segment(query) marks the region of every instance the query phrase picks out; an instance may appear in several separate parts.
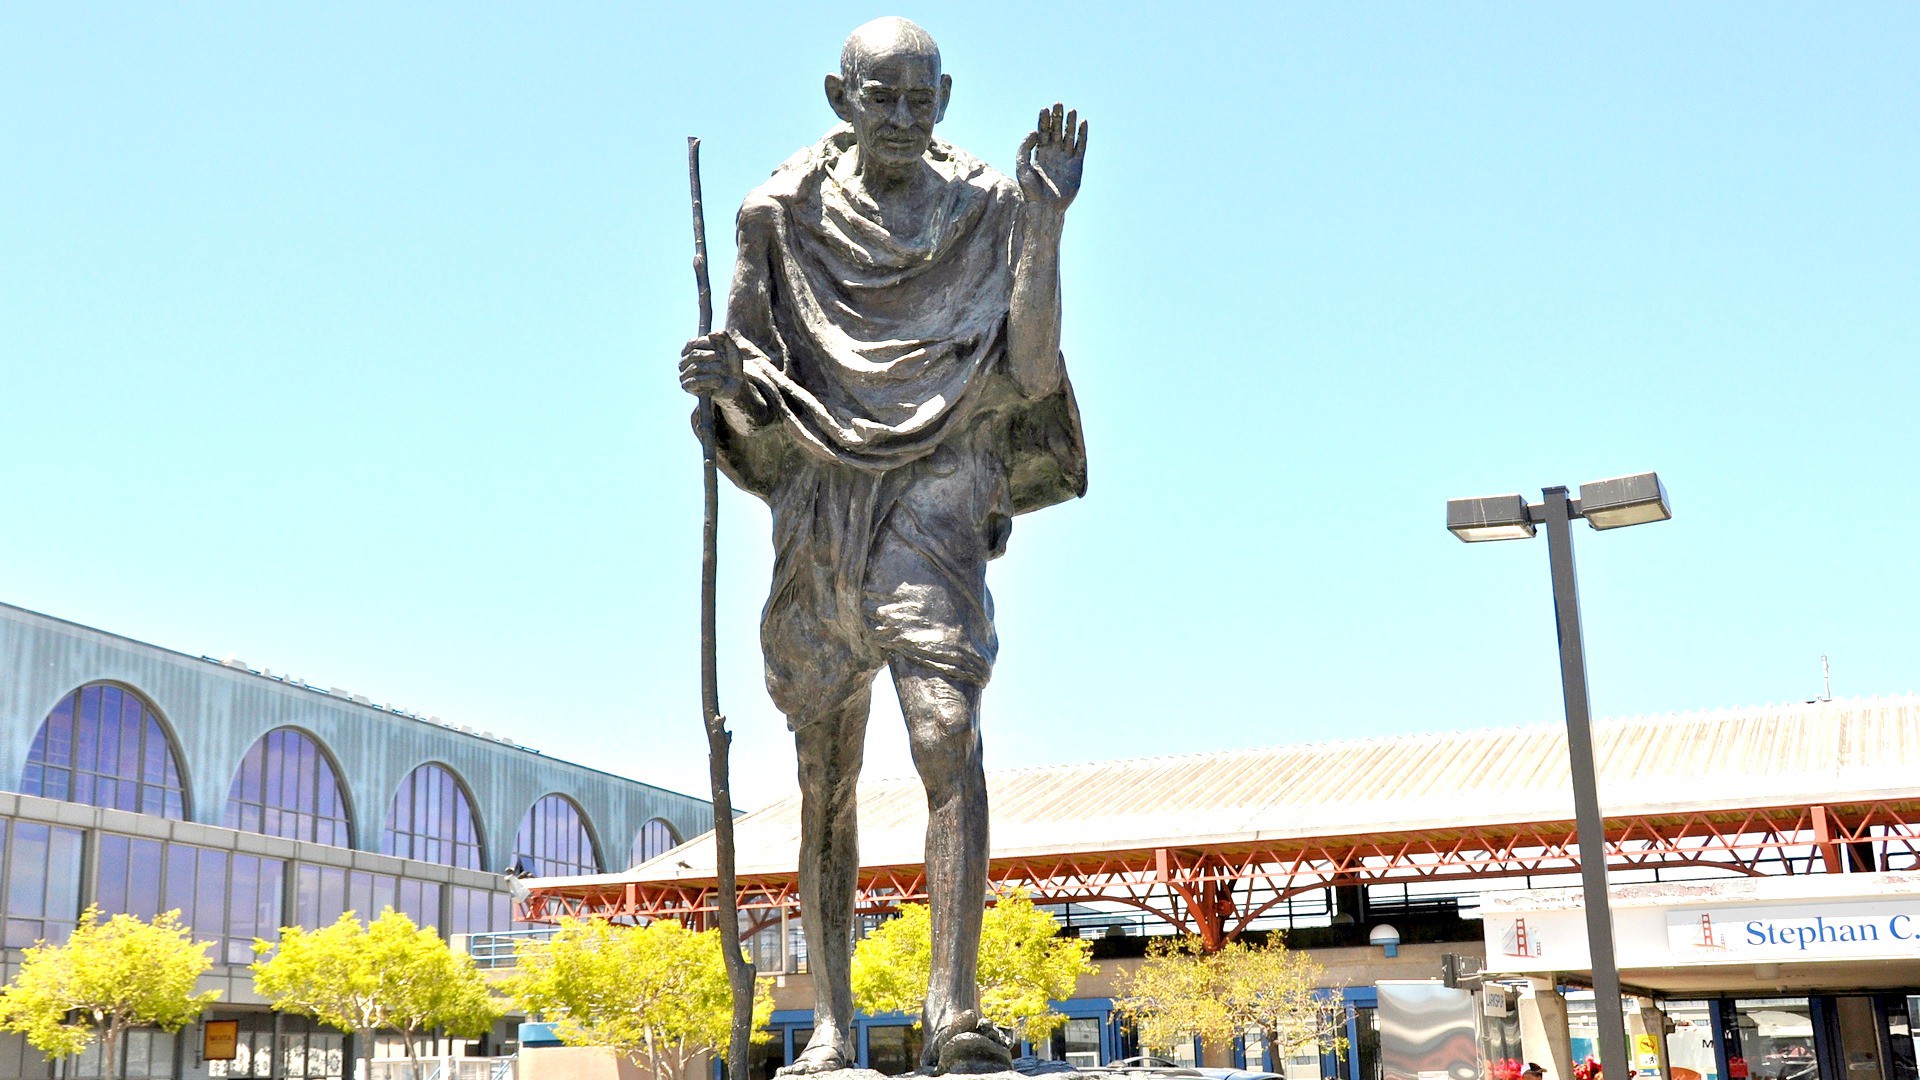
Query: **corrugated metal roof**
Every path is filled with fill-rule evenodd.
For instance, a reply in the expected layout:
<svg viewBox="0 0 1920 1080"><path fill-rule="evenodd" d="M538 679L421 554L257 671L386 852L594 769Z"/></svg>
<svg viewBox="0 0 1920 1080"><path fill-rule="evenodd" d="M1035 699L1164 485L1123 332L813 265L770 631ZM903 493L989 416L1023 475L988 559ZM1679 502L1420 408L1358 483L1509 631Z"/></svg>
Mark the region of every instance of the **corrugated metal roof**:
<svg viewBox="0 0 1920 1080"><path fill-rule="evenodd" d="M1572 810L1564 727L1538 727L1429 734L998 771L988 774L994 859L1459 829L1488 825L1571 820ZM1902 696L1600 721L1595 732L1601 801L1608 814L1627 816L1774 806L1920 798L1920 696ZM927 809L917 779L863 781L858 790L862 867L914 866L920 863ZM799 841L798 795L735 822L740 876L793 874ZM627 872L547 882L696 881L713 877L714 857L710 833Z"/></svg>

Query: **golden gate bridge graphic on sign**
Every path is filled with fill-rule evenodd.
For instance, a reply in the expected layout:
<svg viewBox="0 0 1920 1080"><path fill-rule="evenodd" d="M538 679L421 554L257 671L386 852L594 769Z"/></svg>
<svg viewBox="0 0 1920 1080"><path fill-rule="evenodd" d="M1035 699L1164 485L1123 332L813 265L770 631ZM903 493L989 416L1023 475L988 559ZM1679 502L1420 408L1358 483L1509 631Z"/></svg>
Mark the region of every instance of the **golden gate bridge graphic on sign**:
<svg viewBox="0 0 1920 1080"><path fill-rule="evenodd" d="M1717 934L1710 913L1702 912L1699 918L1699 936L1697 941L1691 943L1695 948L1724 950L1727 946L1723 935Z"/></svg>
<svg viewBox="0 0 1920 1080"><path fill-rule="evenodd" d="M1542 943L1537 932L1530 932L1524 918L1515 918L1511 927L1502 934L1502 946L1504 955L1526 958L1536 958L1541 956Z"/></svg>

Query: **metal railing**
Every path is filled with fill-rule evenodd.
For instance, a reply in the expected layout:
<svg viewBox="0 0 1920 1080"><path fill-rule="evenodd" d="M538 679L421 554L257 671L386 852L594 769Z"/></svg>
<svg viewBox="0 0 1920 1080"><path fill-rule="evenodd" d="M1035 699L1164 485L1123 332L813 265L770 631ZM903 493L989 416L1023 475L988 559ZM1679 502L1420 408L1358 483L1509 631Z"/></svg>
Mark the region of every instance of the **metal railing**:
<svg viewBox="0 0 1920 1080"><path fill-rule="evenodd" d="M517 1060L515 1056L493 1058L465 1057L426 1058L417 1060L395 1059L377 1059L372 1061L369 1080L517 1080Z"/></svg>
<svg viewBox="0 0 1920 1080"><path fill-rule="evenodd" d="M518 942L544 940L557 932L558 927L540 927L531 929L478 933L466 935L454 935L450 942L455 951L463 951L474 959L475 966L483 970L509 969L515 966L515 947ZM393 1078L393 1080L469 1080L465 1075L458 1077L421 1077ZM387 1080L376 1076L375 1080Z"/></svg>

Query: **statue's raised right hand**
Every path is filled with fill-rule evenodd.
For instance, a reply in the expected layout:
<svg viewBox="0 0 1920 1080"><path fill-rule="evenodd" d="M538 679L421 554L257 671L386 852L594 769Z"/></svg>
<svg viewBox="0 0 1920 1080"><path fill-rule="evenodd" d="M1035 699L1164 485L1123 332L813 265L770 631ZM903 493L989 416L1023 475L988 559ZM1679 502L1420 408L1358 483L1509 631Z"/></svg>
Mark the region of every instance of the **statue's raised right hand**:
<svg viewBox="0 0 1920 1080"><path fill-rule="evenodd" d="M679 371L680 384L687 392L694 395L709 394L716 400L723 401L735 399L745 386L742 345L727 331L721 330L691 339L682 350Z"/></svg>

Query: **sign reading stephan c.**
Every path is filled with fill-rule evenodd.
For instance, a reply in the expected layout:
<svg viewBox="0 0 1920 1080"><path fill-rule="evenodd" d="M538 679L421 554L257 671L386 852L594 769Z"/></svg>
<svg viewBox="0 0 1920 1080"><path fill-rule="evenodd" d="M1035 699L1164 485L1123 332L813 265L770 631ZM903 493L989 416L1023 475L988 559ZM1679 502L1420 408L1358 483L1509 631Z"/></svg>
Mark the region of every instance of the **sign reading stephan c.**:
<svg viewBox="0 0 1920 1080"><path fill-rule="evenodd" d="M1715 956L1796 960L1920 956L1920 901L1893 900L1670 910L1667 914L1668 945L1676 957L1699 962Z"/></svg>

